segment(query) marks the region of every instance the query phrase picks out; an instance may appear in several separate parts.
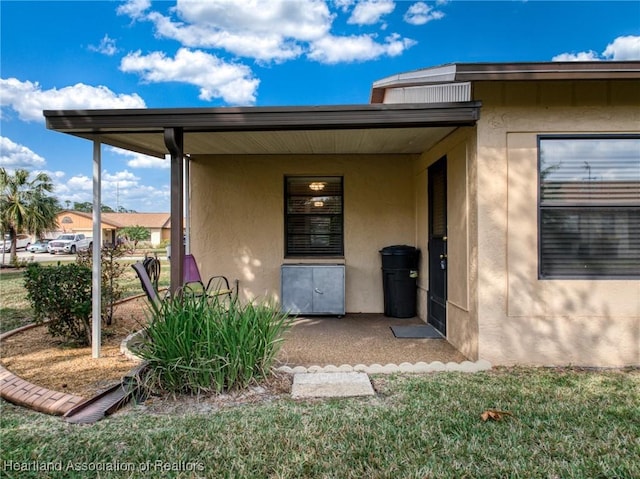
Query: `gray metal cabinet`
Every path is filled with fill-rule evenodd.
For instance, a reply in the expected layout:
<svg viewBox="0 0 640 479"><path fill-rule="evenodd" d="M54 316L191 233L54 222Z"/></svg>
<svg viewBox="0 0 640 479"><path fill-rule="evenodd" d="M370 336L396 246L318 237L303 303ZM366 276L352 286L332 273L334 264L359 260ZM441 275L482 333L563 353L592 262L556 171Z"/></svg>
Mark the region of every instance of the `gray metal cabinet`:
<svg viewBox="0 0 640 479"><path fill-rule="evenodd" d="M343 264L286 264L281 266L281 287L282 311L288 312L292 314L345 315L345 269Z"/></svg>

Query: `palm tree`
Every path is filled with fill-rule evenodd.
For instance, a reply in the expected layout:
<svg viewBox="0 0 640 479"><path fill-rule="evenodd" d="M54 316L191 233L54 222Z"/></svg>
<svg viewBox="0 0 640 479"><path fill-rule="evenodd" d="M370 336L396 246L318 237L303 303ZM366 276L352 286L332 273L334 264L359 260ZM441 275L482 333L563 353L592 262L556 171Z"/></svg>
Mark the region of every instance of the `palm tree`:
<svg viewBox="0 0 640 479"><path fill-rule="evenodd" d="M38 173L33 180L29 178L30 174L27 170L17 169L12 176L5 168L0 168L0 228L3 233L8 233L11 241L10 263L16 262L16 235L22 233L32 234L40 238L47 231L57 228L57 220L58 202L56 198L46 195L52 192L54 188L51 178L46 173Z"/></svg>

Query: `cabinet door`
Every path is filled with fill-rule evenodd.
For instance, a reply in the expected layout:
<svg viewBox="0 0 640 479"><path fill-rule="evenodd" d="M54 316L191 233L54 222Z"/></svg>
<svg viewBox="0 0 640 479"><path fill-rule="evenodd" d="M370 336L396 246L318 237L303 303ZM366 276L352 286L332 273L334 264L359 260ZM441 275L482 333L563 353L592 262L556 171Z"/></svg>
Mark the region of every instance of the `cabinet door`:
<svg viewBox="0 0 640 479"><path fill-rule="evenodd" d="M283 266L281 271L282 305L282 311L293 314L308 313L313 311L313 269L308 267L290 266Z"/></svg>
<svg viewBox="0 0 640 479"><path fill-rule="evenodd" d="M340 266L315 266L313 269L313 312L317 314L335 314L344 315L344 267Z"/></svg>

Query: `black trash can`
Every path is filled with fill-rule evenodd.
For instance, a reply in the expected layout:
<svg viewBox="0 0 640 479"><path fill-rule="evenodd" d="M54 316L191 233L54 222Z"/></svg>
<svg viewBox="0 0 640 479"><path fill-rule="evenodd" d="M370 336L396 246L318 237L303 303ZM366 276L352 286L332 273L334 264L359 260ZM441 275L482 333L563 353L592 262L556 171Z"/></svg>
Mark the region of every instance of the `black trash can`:
<svg viewBox="0 0 640 479"><path fill-rule="evenodd" d="M395 245L386 247L380 250L382 261L384 300L384 312L385 316L400 318L408 318L416 315L417 297L417 285L419 254L419 249L405 245Z"/></svg>

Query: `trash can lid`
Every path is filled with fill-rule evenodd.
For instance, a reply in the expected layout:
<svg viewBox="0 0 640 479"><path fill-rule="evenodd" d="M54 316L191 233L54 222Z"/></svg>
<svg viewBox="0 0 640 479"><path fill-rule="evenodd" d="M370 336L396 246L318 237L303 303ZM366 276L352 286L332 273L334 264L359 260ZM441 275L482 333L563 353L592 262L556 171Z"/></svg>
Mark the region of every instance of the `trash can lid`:
<svg viewBox="0 0 640 479"><path fill-rule="evenodd" d="M404 255L415 254L417 250L415 247L407 245L393 245L385 247L381 250L379 252L384 255Z"/></svg>

